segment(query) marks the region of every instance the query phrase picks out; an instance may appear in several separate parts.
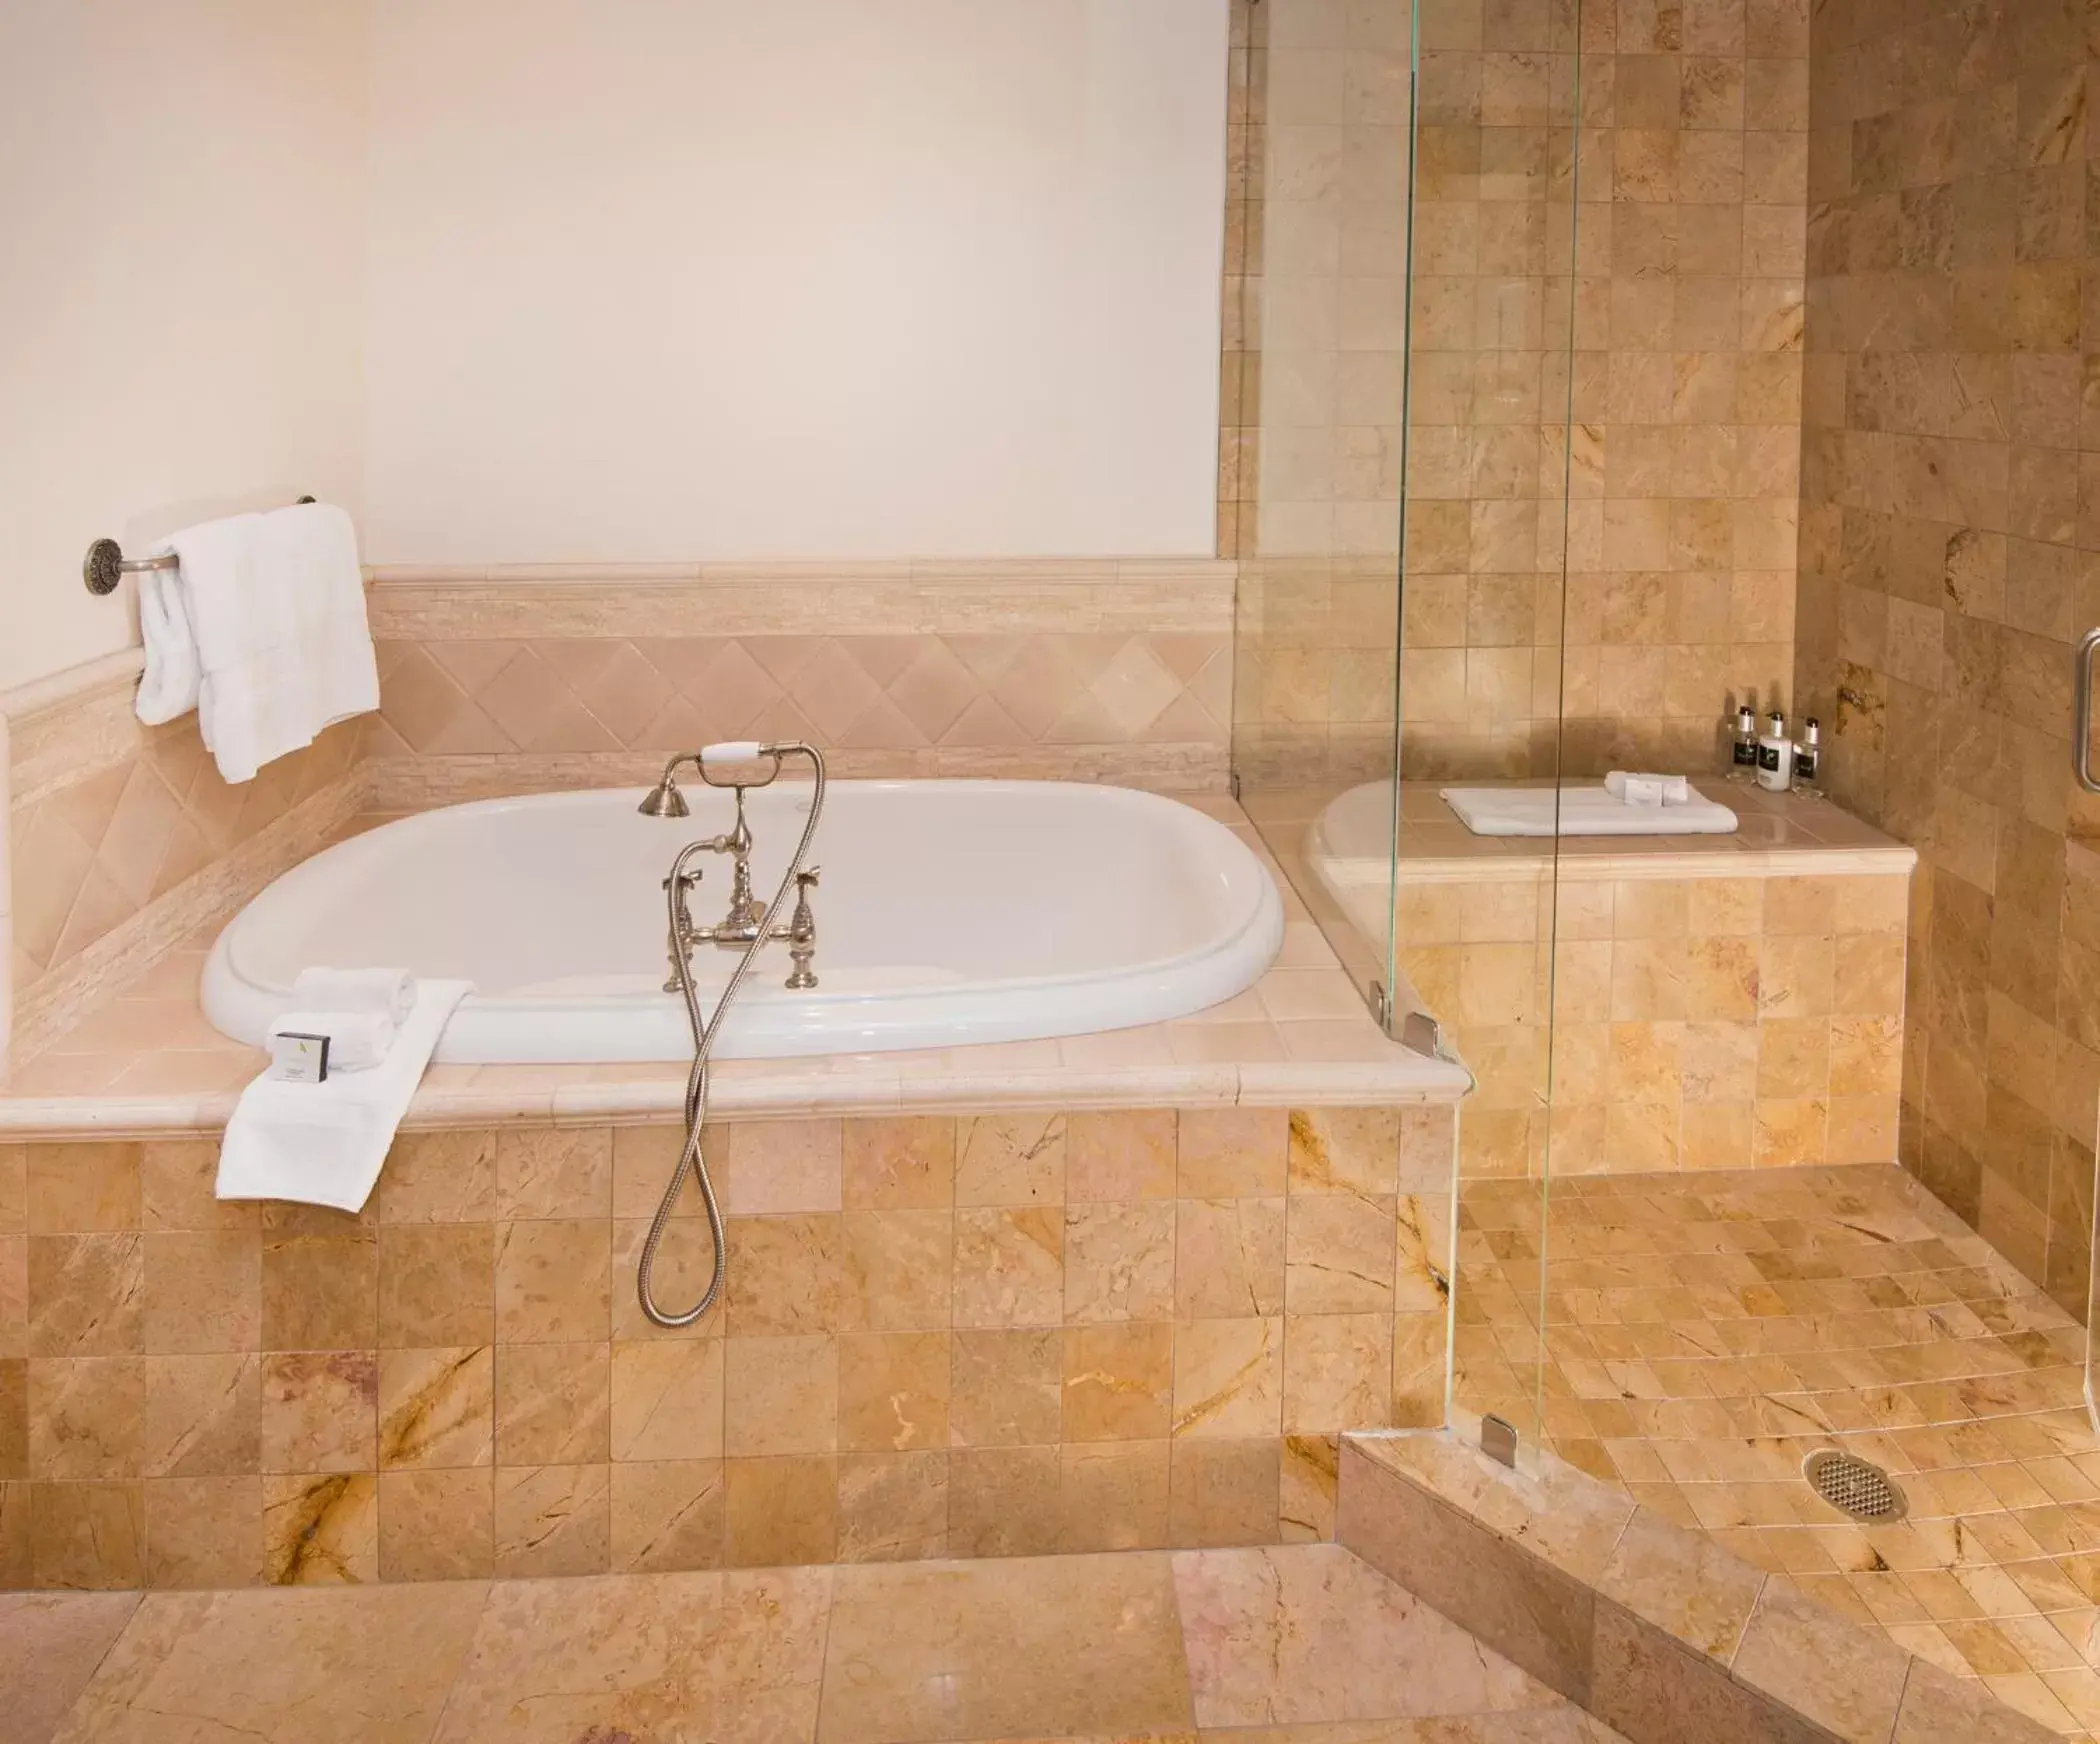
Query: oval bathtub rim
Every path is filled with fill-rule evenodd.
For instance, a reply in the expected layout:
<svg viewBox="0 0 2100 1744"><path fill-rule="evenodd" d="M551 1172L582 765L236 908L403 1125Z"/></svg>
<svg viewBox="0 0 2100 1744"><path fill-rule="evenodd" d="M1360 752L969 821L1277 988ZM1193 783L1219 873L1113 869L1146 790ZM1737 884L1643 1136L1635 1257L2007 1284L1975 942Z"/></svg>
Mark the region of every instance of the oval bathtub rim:
<svg viewBox="0 0 2100 1744"><path fill-rule="evenodd" d="M1287 912L1274 874L1226 823L1171 795L1100 783L1006 779L882 777L834 781L864 792L931 788L1085 793L1135 811L1171 811L1173 827L1231 845L1223 850L1253 872L1254 904L1234 928L1192 955L1162 957L1099 971L961 985L950 1018L887 1025L853 1013L894 996L849 992L800 996L804 1020L792 1025L780 1022L781 1001L756 988L761 1009L773 1016L764 1046L741 1045L734 1014L716 1055L723 1059L814 1058L925 1050L1098 1034L1191 1017L1252 988L1282 951ZM674 995L515 996L484 1002L471 993L461 1011L472 1008L483 1043L463 1045L442 1039L433 1061L440 1064L606 1064L674 1061L690 1055L690 1040L682 1007ZM267 896L289 897L385 850L388 831L427 825L432 818L603 805L610 796L633 800L644 790L627 786L573 789L462 802L396 817L323 849L276 877L221 926L207 957L199 993L205 1016L222 1033L257 1046L290 992L253 981L232 963L241 921ZM549 1039L560 1017L602 1012L619 1004L634 1035L627 1046L599 1046L583 1058ZM1113 991L1119 1014L1112 1025L1057 1016L1078 1000L1100 1003L1105 988ZM986 1003L985 985L997 991L997 1007ZM903 1026L912 1028L910 1039L894 1039Z"/></svg>

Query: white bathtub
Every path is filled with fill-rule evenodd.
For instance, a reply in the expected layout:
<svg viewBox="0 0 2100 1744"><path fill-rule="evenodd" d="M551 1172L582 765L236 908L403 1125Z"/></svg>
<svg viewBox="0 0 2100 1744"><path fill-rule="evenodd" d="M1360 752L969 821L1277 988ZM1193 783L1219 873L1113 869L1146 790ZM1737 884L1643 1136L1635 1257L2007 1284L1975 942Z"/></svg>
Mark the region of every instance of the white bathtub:
<svg viewBox="0 0 2100 1744"><path fill-rule="evenodd" d="M1279 894L1258 859L1225 826L1171 799L1124 789L1046 781L833 781L810 859L819 867L817 989L788 993L786 946L765 946L716 1047L719 1057L771 1057L922 1048L1079 1034L1182 1017L1240 993L1260 976L1279 948L1284 920ZM452 1018L436 1057L452 1063L677 1060L691 1049L681 1001L661 991L667 968L662 879L680 845L728 827L730 797L692 781L685 786L693 816L677 821L638 816L636 791L597 791L465 804L390 823L328 849L275 881L227 925L210 954L201 991L205 1013L228 1036L260 1043L303 966L401 966L421 975L469 978L477 988ZM769 899L808 810L810 787L785 781L750 795L754 884ZM728 861L707 854L691 911L701 924L717 920L728 896ZM695 954L705 1010L735 961L735 953L703 944Z"/></svg>

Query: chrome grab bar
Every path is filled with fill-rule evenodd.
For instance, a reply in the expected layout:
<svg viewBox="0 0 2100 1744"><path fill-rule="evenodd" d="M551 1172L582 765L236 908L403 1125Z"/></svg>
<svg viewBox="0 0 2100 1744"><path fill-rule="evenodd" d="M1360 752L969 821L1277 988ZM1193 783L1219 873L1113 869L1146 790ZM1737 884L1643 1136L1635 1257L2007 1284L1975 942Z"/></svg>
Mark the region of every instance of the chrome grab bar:
<svg viewBox="0 0 2100 1744"><path fill-rule="evenodd" d="M2096 626L2081 639L2075 652L2072 759L2074 770L2080 786L2089 792L2100 793L2100 778L2096 778L2092 766L2093 692L2093 656L2100 648L2100 626Z"/></svg>

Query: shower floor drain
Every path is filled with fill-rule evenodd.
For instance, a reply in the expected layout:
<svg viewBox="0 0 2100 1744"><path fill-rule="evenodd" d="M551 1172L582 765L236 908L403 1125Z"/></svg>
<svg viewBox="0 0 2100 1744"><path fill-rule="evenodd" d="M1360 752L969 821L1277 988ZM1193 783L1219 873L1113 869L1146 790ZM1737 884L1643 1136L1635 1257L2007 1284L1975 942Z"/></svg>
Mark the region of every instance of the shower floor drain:
<svg viewBox="0 0 2100 1744"><path fill-rule="evenodd" d="M1803 1475L1821 1498L1853 1518L1877 1524L1902 1520L1907 1508L1901 1489L1881 1468L1842 1451L1826 1448L1811 1454L1804 1463Z"/></svg>

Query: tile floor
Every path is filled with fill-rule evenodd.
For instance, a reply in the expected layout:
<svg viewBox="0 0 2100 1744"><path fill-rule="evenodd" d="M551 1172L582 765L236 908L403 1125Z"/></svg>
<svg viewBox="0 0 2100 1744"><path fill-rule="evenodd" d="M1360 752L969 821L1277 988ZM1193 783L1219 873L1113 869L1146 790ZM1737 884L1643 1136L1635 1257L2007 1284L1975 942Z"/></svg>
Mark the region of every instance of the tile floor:
<svg viewBox="0 0 2100 1744"><path fill-rule="evenodd" d="M1754 1565L1791 1574L1809 1591L1955 1673L1982 1677L2003 1700L2073 1738L2100 1733L2100 1454L2082 1399L2085 1332L1910 1177L1892 1166L1573 1178L1552 1183L1545 1280L1544 1439L1563 1456L1676 1521L1705 1528ZM1529 1379L1539 1347L1541 1201L1537 1182L1469 1181L1461 1189L1456 1346L1458 1404L1532 1422ZM1910 1508L1900 1524L1864 1527L1820 1502L1799 1475L1806 1453L1835 1443L1896 1473Z"/></svg>
<svg viewBox="0 0 2100 1744"><path fill-rule="evenodd" d="M496 1738L533 1744L881 1744L885 1741L1000 1740L1110 1744L1137 1738L1246 1744L1619 1744L1617 1737L1337 1545L530 1581L187 1593L0 1596L0 1704L18 1744L268 1740L275 1744L452 1744Z"/></svg>

